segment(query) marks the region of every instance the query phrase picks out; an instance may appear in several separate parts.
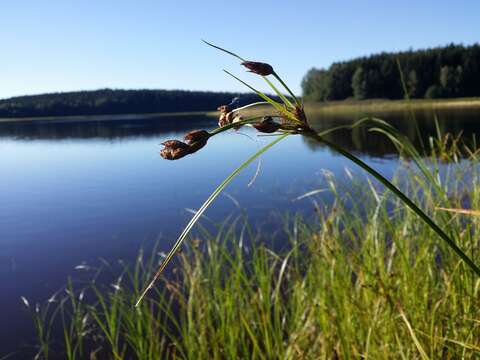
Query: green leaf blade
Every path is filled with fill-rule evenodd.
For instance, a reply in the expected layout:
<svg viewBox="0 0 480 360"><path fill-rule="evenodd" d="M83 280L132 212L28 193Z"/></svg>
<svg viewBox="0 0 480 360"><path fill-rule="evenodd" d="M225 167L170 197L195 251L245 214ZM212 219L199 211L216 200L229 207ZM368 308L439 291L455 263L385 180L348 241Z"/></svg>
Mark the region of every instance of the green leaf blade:
<svg viewBox="0 0 480 360"><path fill-rule="evenodd" d="M165 268L180 247L195 224L206 210L216 198L237 175L256 159L276 144L290 135L288 134L284 134L259 150L236 169L215 189L188 223L158 269L149 285L144 289L135 306L138 307L142 300L158 279Z"/></svg>

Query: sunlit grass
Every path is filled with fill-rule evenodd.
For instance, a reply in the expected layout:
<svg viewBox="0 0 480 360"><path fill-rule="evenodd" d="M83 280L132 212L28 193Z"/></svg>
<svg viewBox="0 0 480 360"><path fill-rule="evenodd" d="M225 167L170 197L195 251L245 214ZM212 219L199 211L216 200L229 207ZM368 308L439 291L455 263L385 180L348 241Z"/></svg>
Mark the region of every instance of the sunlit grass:
<svg viewBox="0 0 480 360"><path fill-rule="evenodd" d="M307 221L298 216L286 215L281 233L288 238L282 251L273 245L270 231L253 231L244 218L224 223L215 231L200 230L177 259L169 275L161 278L158 284L136 309L134 304L164 255L153 249L150 256L140 253L136 262L116 270L106 268L100 273L113 272L111 284L103 285L96 281L76 289L69 284L63 299L59 296L56 303L32 311L38 328L44 330L39 334L41 358L83 359L95 351L97 358L160 359L164 358L203 359L245 358L260 359L284 358L289 359L348 359L477 358L480 354L480 281L444 243L439 243L434 232L401 204L393 194L355 177L341 183L328 176L328 190L336 198L331 206L319 204L316 217ZM459 214L448 218L436 208L440 202L437 188L428 184L421 172L406 163L394 181L437 222L448 229L457 242L476 262L480 260L478 218ZM451 208L459 208L467 196L471 208L480 210L480 189L478 185L478 159L470 157L470 166L464 166L459 156L447 164L435 161L438 150L431 152L424 165L434 172L441 169L444 176L441 185L449 199L441 202ZM45 338L45 329L51 329L55 323L65 330L63 341ZM309 201L313 194L300 200ZM93 271L94 280L100 276Z"/></svg>

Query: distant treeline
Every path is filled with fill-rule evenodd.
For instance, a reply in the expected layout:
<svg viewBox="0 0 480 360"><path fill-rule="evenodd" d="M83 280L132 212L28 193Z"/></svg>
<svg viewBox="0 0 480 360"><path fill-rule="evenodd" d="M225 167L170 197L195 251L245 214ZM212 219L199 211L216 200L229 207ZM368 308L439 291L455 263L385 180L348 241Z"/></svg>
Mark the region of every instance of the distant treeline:
<svg viewBox="0 0 480 360"><path fill-rule="evenodd" d="M320 101L331 100L341 100L352 98L359 100L376 98L401 99L407 95L411 98L443 98L480 96L480 45L465 46L452 44L445 47L395 53L383 53L332 64L328 69L320 69L314 68L308 71L302 82L303 95L308 100ZM399 62L404 81L399 70Z"/></svg>
<svg viewBox="0 0 480 360"><path fill-rule="evenodd" d="M170 90L123 90L101 89L103 90L56 93L28 96L23 96L0 100L0 117L25 117L48 116L89 115L126 114L158 113L167 112L211 111L224 104L229 104L233 99L237 98L235 106L239 106L248 103L260 100L256 94L249 94L192 91Z"/></svg>

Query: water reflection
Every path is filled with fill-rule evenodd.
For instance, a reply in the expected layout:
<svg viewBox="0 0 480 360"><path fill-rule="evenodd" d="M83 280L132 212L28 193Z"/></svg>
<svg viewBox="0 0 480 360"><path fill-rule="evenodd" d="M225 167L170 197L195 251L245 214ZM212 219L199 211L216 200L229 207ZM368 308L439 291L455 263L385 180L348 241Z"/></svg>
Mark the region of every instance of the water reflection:
<svg viewBox="0 0 480 360"><path fill-rule="evenodd" d="M181 116L177 117L142 118L136 117L113 120L92 120L86 119L57 121L37 121L0 124L0 138L10 138L24 140L103 139L116 140L140 137L147 138L157 137L174 131L181 132L196 128L213 129L216 125L216 119L205 116L198 116L192 117ZM407 137L418 148L424 143L428 143L429 137L437 136L436 121L442 133L463 134L464 139L472 139L479 130L478 123L480 110L476 109L468 110L458 110L450 110L436 111L426 110L416 111L413 116L409 111L391 113L380 113L375 116L387 121ZM336 131L326 136L330 140L353 152L378 157L396 155L396 150L392 143L383 135L369 131L367 127L363 126L350 130L345 129ZM319 132L343 125L349 125L366 116L361 114L320 116L315 114L309 114L309 120L312 126ZM306 145L313 150L324 147L310 139L304 138Z"/></svg>
<svg viewBox="0 0 480 360"><path fill-rule="evenodd" d="M429 138L436 137L438 133L437 128L442 134L449 133L453 135L462 134L462 138L466 141L473 141L479 132L480 109L470 110L446 110L434 112L430 110L415 111L413 116L411 112L379 113L375 117L386 121L407 137L417 149L421 150L423 144L428 144ZM330 140L355 153L377 157L397 156L397 150L390 140L386 136L369 130L369 126L363 126L348 130L339 130L326 136ZM349 125L367 116L360 114L345 116L339 116L331 115L327 117L315 116L309 117L312 126L319 132L343 125ZM310 139L304 139L309 148L314 149L322 148L322 145Z"/></svg>
<svg viewBox="0 0 480 360"><path fill-rule="evenodd" d="M187 117L180 116L176 117L140 118L129 118L118 120L88 120L88 118L81 120L48 121L15 122L11 123L0 123L0 138L9 138L27 140L45 140L86 139L105 139L110 140L141 137L147 138L156 137L173 131L190 130L192 126L210 128L216 126L216 120L210 117L203 116Z"/></svg>
<svg viewBox="0 0 480 360"><path fill-rule="evenodd" d="M73 268L84 261L91 264L100 258L133 260L140 246L151 244L160 238L162 250L167 250L190 215L185 209L197 209L212 190L236 167L255 152L259 146L271 140L265 137L256 139L253 131L242 129L249 137L227 133L217 136L201 151L176 162L163 161L158 155L159 143L168 138L180 138L187 130L216 127L216 119L205 117L163 117L159 118L100 121L75 120L14 123L0 123L0 268L0 281L4 294L0 298L0 357L30 341L33 332L30 318L23 309L19 297L24 295L33 302L46 300L64 284L69 275L78 276ZM291 201L308 191L324 187L321 169L327 169L341 180L345 167L353 167L348 161L332 153L323 147L293 135L262 156L261 172L252 186L247 186L257 170L254 165L247 169L226 189L240 204L256 226L279 220L271 212L298 211L314 214L310 199ZM365 128L352 131L342 131L330 135L330 139L359 155L383 174L390 177L396 166L395 149L384 137L371 134ZM478 131L478 112L438 112L439 123L443 130L456 133L462 130L466 138ZM228 197L219 197L206 216L214 222L221 222L230 214L238 214L239 210ZM398 113L381 115L419 145L415 124L409 118L409 114ZM356 120L360 116L336 117L311 117L312 125L320 131ZM416 113L422 138L436 134L432 114ZM322 191L320 200L329 203L332 194Z"/></svg>

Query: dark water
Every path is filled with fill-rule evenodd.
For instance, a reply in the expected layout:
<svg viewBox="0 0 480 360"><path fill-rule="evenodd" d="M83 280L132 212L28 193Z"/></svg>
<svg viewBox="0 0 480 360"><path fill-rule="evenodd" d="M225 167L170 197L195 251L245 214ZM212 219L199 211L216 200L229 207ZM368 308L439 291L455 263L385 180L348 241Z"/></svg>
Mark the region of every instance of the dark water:
<svg viewBox="0 0 480 360"><path fill-rule="evenodd" d="M94 264L98 258L133 260L139 248L159 241L166 251L191 215L187 209L197 209L209 194L232 170L264 144L272 140L269 136L259 138L251 131L230 132L211 139L207 147L194 155L178 161L164 161L158 154L161 142L170 138L179 138L190 129L213 128L216 119L197 117L103 122L60 122L0 124L0 320L0 356L33 345L33 331L30 318L19 297L24 295L30 302L43 301L64 285L69 274L75 276L75 266L84 263ZM277 213L287 210L311 213L313 209L310 198L293 201L306 192L325 187L324 172L328 170L341 180L346 178L344 169L348 167L359 178L365 176L358 168L325 148L292 135L262 157L260 171L253 185L248 186L258 167L252 165L229 186L225 196L220 196L206 215L215 222L220 222L231 214L239 214L242 209L246 210L252 223L261 225L278 219ZM359 155L382 173L391 176L397 164L394 147L381 136L376 136L364 130L338 132L330 138ZM460 111L438 113L440 127L455 134L462 130L467 139L480 130L480 111ZM415 123L406 114L397 113L384 116L419 145ZM418 125L424 141L436 131L432 113L417 113ZM320 130L350 122L350 118L314 118L315 127ZM328 202L330 194L322 193L316 200Z"/></svg>

